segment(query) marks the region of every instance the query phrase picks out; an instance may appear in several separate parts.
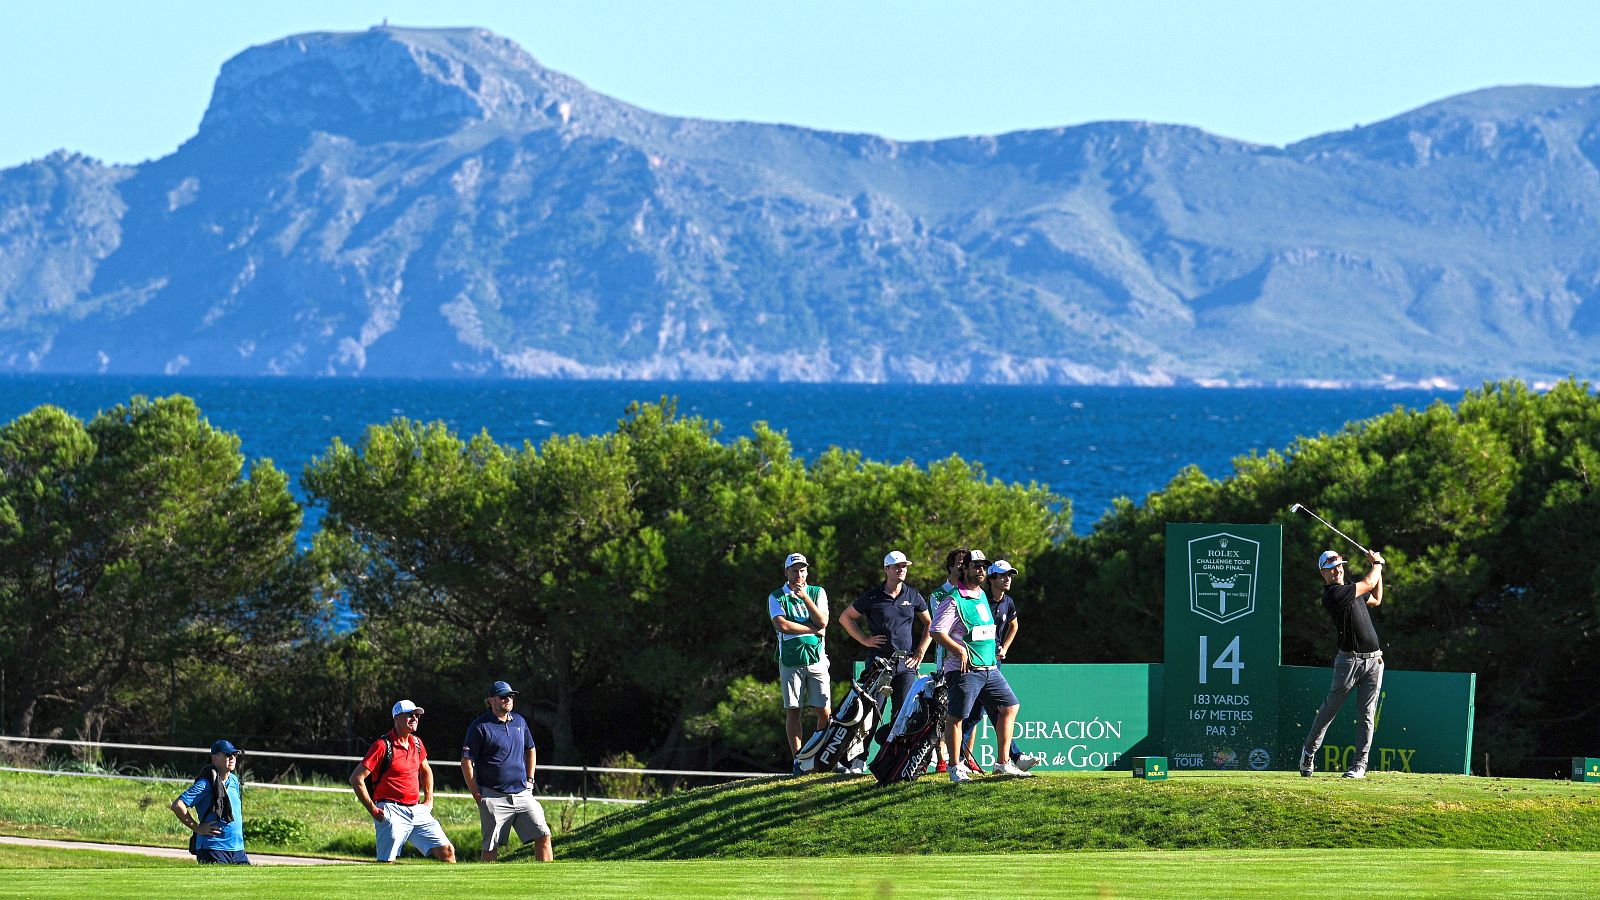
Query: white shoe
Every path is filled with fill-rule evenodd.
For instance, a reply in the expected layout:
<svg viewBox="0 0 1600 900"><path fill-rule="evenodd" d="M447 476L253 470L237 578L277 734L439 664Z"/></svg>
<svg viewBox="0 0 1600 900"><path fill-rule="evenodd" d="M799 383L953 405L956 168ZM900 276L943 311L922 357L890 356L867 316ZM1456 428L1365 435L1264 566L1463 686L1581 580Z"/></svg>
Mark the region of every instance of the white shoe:
<svg viewBox="0 0 1600 900"><path fill-rule="evenodd" d="M964 766L959 765L949 770L949 778L952 783L965 783L970 782L974 779L966 770Z"/></svg>
<svg viewBox="0 0 1600 900"><path fill-rule="evenodd" d="M1299 772L1302 777L1311 777L1314 771L1315 758L1313 753L1309 752L1302 748L1299 763Z"/></svg>
<svg viewBox="0 0 1600 900"><path fill-rule="evenodd" d="M1025 773L1029 772L1040 760L1035 757L1024 754L1013 759L1014 765Z"/></svg>
<svg viewBox="0 0 1600 900"><path fill-rule="evenodd" d="M1021 768L1013 762L1008 760L1002 766L1000 771L1004 774L1016 777L1033 777L1031 772Z"/></svg>
<svg viewBox="0 0 1600 900"><path fill-rule="evenodd" d="M1342 775L1343 778L1352 779L1364 779L1367 773L1366 773L1365 769L1351 769Z"/></svg>
<svg viewBox="0 0 1600 900"><path fill-rule="evenodd" d="M855 775L863 775L867 774L867 765L865 757L852 763L848 770L848 774Z"/></svg>

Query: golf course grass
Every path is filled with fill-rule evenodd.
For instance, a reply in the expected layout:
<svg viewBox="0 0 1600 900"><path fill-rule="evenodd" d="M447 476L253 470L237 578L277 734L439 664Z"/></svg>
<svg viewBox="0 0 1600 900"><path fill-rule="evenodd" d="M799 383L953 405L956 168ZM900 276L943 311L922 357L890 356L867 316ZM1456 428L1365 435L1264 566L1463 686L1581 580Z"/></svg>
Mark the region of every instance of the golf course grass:
<svg viewBox="0 0 1600 900"><path fill-rule="evenodd" d="M591 899L616 897L1185 897L1399 896L1600 897L1600 788L1564 782L1377 773L1364 781L1298 777L1291 773L1188 774L1165 782L1139 782L1122 773L1046 774L1027 780L991 777L960 786L933 778L880 789L868 779L822 776L771 778L694 790L601 818L556 838L557 863L538 865L520 848L495 865L446 865L411 858L398 868L359 864L302 868L196 869L193 864L85 851L0 847L0 897L154 896L192 892L202 876L206 892L229 897L330 897L403 888L411 896L472 898L557 892ZM181 844L179 829L163 825L168 786L7 774L0 776L0 833L137 842L165 828L167 847ZM372 835L349 796L260 791L247 794L246 815L302 816L315 845L353 846L352 831ZM450 827L465 860L474 859L477 835L458 821ZM252 853L294 852L292 848L251 845Z"/></svg>
<svg viewBox="0 0 1600 900"><path fill-rule="evenodd" d="M1003 853L1122 849L1413 848L1575 851L1600 851L1600 788L1571 782L1376 773L1359 782L1334 777L1300 778L1294 773L1191 773L1163 782L1142 782L1124 773L1047 773L1027 780L990 776L957 786L938 776L880 789L872 780L831 775L765 779L700 789L620 812L575 832L555 845L561 857L591 859L678 859L871 854Z"/></svg>

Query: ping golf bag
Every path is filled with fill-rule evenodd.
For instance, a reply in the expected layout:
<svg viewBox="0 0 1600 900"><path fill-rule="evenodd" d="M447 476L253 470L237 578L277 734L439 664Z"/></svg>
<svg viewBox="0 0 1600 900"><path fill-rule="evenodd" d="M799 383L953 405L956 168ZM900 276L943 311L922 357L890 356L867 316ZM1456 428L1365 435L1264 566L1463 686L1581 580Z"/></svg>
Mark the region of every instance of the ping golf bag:
<svg viewBox="0 0 1600 900"><path fill-rule="evenodd" d="M869 768L880 785L917 779L925 772L938 742L942 739L948 706L948 691L944 673L935 673L917 680L903 709L899 711L893 724L880 736L881 748Z"/></svg>
<svg viewBox="0 0 1600 900"><path fill-rule="evenodd" d="M854 681L825 728L811 735L795 758L802 771L827 771L838 767L843 768L865 757L874 733L878 728L897 666L904 664L906 654L902 652L889 657L876 657L864 667L860 680Z"/></svg>

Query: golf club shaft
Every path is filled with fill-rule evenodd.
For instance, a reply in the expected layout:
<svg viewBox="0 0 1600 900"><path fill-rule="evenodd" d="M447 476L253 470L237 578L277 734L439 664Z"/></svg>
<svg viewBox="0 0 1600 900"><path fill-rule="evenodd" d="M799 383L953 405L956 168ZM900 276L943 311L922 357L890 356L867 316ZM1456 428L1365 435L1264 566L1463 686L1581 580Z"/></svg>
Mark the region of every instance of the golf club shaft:
<svg viewBox="0 0 1600 900"><path fill-rule="evenodd" d="M1371 554L1369 550L1325 520L1307 507L1302 504L1295 504L1295 508L1306 513L1350 543L1365 554Z"/></svg>

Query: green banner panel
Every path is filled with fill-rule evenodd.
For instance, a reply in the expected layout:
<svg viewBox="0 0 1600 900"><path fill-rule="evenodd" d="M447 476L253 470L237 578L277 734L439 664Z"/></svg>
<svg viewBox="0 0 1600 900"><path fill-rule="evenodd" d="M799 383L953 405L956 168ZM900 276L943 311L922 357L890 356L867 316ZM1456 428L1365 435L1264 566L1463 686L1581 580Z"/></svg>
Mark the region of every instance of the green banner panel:
<svg viewBox="0 0 1600 900"><path fill-rule="evenodd" d="M1161 722L1162 666L1146 664L1006 664L1003 670L1021 705L1013 729L1013 739L1022 751L1041 760L1035 771L1127 769L1133 755L1157 755ZM996 764L995 730L986 718L979 724L974 756L986 769ZM854 676L859 678L863 664L854 665ZM932 673L932 665L923 665L922 674Z"/></svg>
<svg viewBox="0 0 1600 900"><path fill-rule="evenodd" d="M1283 768L1276 725L1281 637L1281 526L1272 525L1171 523L1166 528L1164 748L1174 770L1226 770Z"/></svg>
<svg viewBox="0 0 1600 900"><path fill-rule="evenodd" d="M1476 675L1472 673L1449 673L1385 670L1368 767L1373 771L1469 774L1474 713ZM1284 764L1274 768L1291 768L1296 765L1301 746L1331 683L1332 668L1283 666L1279 670L1279 699L1280 757ZM1356 699L1353 691L1332 723L1315 764L1318 772L1343 772L1348 768L1355 740Z"/></svg>

